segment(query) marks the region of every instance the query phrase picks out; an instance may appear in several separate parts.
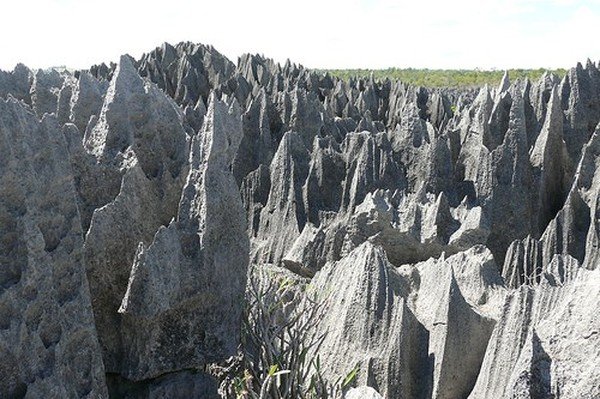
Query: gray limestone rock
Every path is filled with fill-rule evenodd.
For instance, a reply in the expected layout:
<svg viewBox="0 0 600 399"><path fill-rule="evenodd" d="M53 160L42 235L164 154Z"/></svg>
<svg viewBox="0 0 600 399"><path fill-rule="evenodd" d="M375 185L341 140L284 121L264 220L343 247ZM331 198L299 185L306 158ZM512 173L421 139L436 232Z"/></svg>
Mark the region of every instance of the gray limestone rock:
<svg viewBox="0 0 600 399"><path fill-rule="evenodd" d="M321 223L324 212L336 212L340 209L342 198L342 182L344 181L346 173L345 160L343 155L340 150L339 146L332 138L317 138L313 141L312 151L308 174L303 190L303 199L306 205L309 221L317 225Z"/></svg>
<svg viewBox="0 0 600 399"><path fill-rule="evenodd" d="M568 152L573 163L576 163L581 153L582 148L589 139L591 135L600 121L600 103L598 99L598 89L595 80L590 77L590 73L597 68L591 64L588 72L579 62L575 68L571 68L565 78L562 100L566 118L565 131L565 140Z"/></svg>
<svg viewBox="0 0 600 399"><path fill-rule="evenodd" d="M436 310L430 335L430 353L433 360L433 382L431 394L431 398L455 398L466 397L471 391L476 381L487 345L494 325L494 321L481 315L472 309L464 299L451 269L449 283Z"/></svg>
<svg viewBox="0 0 600 399"><path fill-rule="evenodd" d="M169 174L173 179L180 174L187 160L187 134L183 131L181 110L163 93L155 86L141 79L135 70L131 59L127 56L122 56L105 98L100 115L94 126L87 130L84 140L86 149L100 161L117 165L121 169L126 168L131 159L131 152L135 153L135 157L147 178L161 178Z"/></svg>
<svg viewBox="0 0 600 399"><path fill-rule="evenodd" d="M428 390L428 397L440 397L447 398L466 397L474 386L495 321L499 316L497 308L503 303L506 293L491 254L488 250L481 246L475 246L469 250L447 258L431 259L413 266L403 266L403 275L411 275L414 288L407 301L417 318L429 332L429 349L431 381Z"/></svg>
<svg viewBox="0 0 600 399"><path fill-rule="evenodd" d="M0 71L0 98L5 98L9 95L30 105L31 105L31 99L30 90L33 78L32 71L23 64L20 63L15 66L14 70L10 72Z"/></svg>
<svg viewBox="0 0 600 399"><path fill-rule="evenodd" d="M113 375L108 377L109 393L109 397L128 399L187 399L191 398L204 399L218 399L217 391L218 389L217 383L213 377L202 372L192 371L182 371L167 374L150 380L146 380L139 382L130 381L118 376Z"/></svg>
<svg viewBox="0 0 600 399"><path fill-rule="evenodd" d="M85 269L86 263L83 251L83 239L72 172L67 155L67 145L55 117L47 115L40 121L17 100L0 100L0 357L0 397L70 397L95 398L107 396L102 358L98 343Z"/></svg>
<svg viewBox="0 0 600 399"><path fill-rule="evenodd" d="M323 123L322 113L324 112L322 104L314 94L305 92L305 91L296 89L291 94L290 99L291 105L289 121L285 120L288 126L287 130L292 130L299 133L304 141L304 145L308 148L312 147L313 139L320 134Z"/></svg>
<svg viewBox="0 0 600 399"><path fill-rule="evenodd" d="M536 197L537 228L534 234L540 235L562 206L568 192L570 177L572 173L572 169L563 137L563 114L556 89L552 89L550 96L546 118L542 130L530 152L530 160L533 170L535 184L539 187L539 193Z"/></svg>
<svg viewBox="0 0 600 399"><path fill-rule="evenodd" d="M444 194L440 193L437 197L425 193L423 187L417 194L397 193L392 194L388 191L378 190L367 195L364 201L358 206L348 222L348 233L345 239L346 252L366 240L383 246L391 262L396 265L424 260L430 257L438 257L443 251L452 254L468 248L473 245L485 243L489 233L487 222L478 207L468 208L466 204L455 210L451 209Z"/></svg>
<svg viewBox="0 0 600 399"><path fill-rule="evenodd" d="M532 284L539 283L541 276L543 265L542 249L539 241L528 236L523 240L516 240L510 245L507 251L502 271L502 275L507 286L513 288L517 288L523 284Z"/></svg>
<svg viewBox="0 0 600 399"><path fill-rule="evenodd" d="M63 127L62 131L67 143L67 147L68 155L73 171L79 209L82 226L84 233L88 231L93 213L97 209L102 207L115 199L120 190L121 182L121 172L111 165L107 165L97 160L94 156L86 152L83 146L83 136L76 126L70 123L66 123Z"/></svg>
<svg viewBox="0 0 600 399"><path fill-rule="evenodd" d="M264 165L260 165L257 169L251 172L245 177L240 186L241 195L247 218L248 233L250 237L254 237L258 232L260 225L260 218L261 212L269 197L270 185L270 177L269 168Z"/></svg>
<svg viewBox="0 0 600 399"><path fill-rule="evenodd" d="M366 386L360 386L362 387L352 388L348 391L344 397L344 399L384 399L377 391L370 387Z"/></svg>
<svg viewBox="0 0 600 399"><path fill-rule="evenodd" d="M549 224L540 239L543 246L543 263L547 264L555 254L568 254L574 257L587 268L593 269L597 267L598 252L597 204L599 186L597 176L599 170L596 165L596 160L600 151L600 131L598 128L583 149L579 164L576 170L573 183L563 206L556 216Z"/></svg>
<svg viewBox="0 0 600 399"><path fill-rule="evenodd" d="M302 275L312 276L317 271L321 269L327 262L340 260L351 247L345 244L348 232L346 217L337 217L333 212L323 216L326 218L320 226L316 226L310 222L307 223L301 233L296 239L291 247L282 259L283 266Z"/></svg>
<svg viewBox="0 0 600 399"><path fill-rule="evenodd" d="M507 396L515 398L550 398L555 396L551 392L550 370L552 363L551 359L545 351L534 327L529 334L526 342L522 350L516 365L508 383Z"/></svg>
<svg viewBox="0 0 600 399"><path fill-rule="evenodd" d="M175 46L165 43L151 52L143 55L138 64L137 68L141 76L148 78L179 104L195 106L200 98L206 104L211 90L217 90L229 95L233 93L228 86L233 75L235 68L234 64L218 52L213 47L187 42L181 42Z"/></svg>
<svg viewBox="0 0 600 399"><path fill-rule="evenodd" d="M326 312L321 327L330 332L320 354L330 383L360 363L358 396L380 392L386 397L428 398L597 397L598 322L597 314L599 245L600 71L595 63L579 64L561 78L547 73L537 82L503 79L497 88L422 88L372 76L343 79L287 61L283 65L261 55L243 55L235 65L212 47L186 42L172 46L166 43L136 60L124 55L117 63L94 65L87 71L31 71L19 63L13 72L0 72L0 107L0 261L0 396L54 397L107 396L128 397L213 397L217 385L202 369L235 353L239 337L247 262L255 269L276 270L262 279L284 274L306 282L320 295Z"/></svg>
<svg viewBox="0 0 600 399"><path fill-rule="evenodd" d="M464 112L458 126L460 132L459 143L459 153L455 170L455 174L457 178L478 183L479 169L486 167L490 150L484 143L485 137L489 136L489 126L488 121L492 112L493 102L489 89L486 85L481 90L469 109Z"/></svg>
<svg viewBox="0 0 600 399"><path fill-rule="evenodd" d="M478 195L483 199L483 206L490 221L490 233L487 244L497 260L503 263L505 251L513 240L524 238L530 230L532 222L533 206L529 189L532 185L532 173L529 161L523 102L522 96L518 90L514 92L510 110L508 127L502 143L490 153L488 171L480 171L479 175L481 184L478 188Z"/></svg>
<svg viewBox="0 0 600 399"><path fill-rule="evenodd" d="M408 103L403 110L403 118L395 131L388 131L388 136L394 152L406 170L407 183L410 190L416 191L420 184L426 184L427 191L435 193L446 190L453 176L453 167L447 137L440 135L433 125L421 118L416 104Z"/></svg>
<svg viewBox="0 0 600 399"><path fill-rule="evenodd" d="M598 270L587 271L580 268L563 284L555 285L544 279L534 287L524 286L510 294L490 340L478 379L470 398L528 397L532 394L541 393L548 395L536 397L594 397L600 394L598 376L591 371L598 358L598 314L593 309L599 295Z"/></svg>
<svg viewBox="0 0 600 399"><path fill-rule="evenodd" d="M64 82L58 93L56 108L56 116L59 123L64 124L70 122L71 104L71 100L74 88L76 84L76 79L71 76L65 76Z"/></svg>
<svg viewBox="0 0 600 399"><path fill-rule="evenodd" d="M340 210L350 212L363 201L368 193L377 189L403 190L407 187L405 171L399 163L394 159L393 148L392 144L384 133L376 134L366 132L348 134L344 140L341 147L344 156L346 167L346 176L342 184L342 197Z"/></svg>
<svg viewBox="0 0 600 399"><path fill-rule="evenodd" d="M99 116L103 103L103 97L106 91L96 79L92 75L87 72L82 72L79 75L76 85L72 90L72 94L70 100L70 121L76 125L80 132L85 132L90 120L93 115Z"/></svg>
<svg viewBox="0 0 600 399"><path fill-rule="evenodd" d="M94 211L86 237L85 253L96 322L107 371L127 374L139 372L135 367L129 367L130 356L124 351L124 336L127 331L124 327L122 317L117 313L126 290L131 268L140 242L150 244L159 227L168 225L172 218L176 216L178 204L188 168L187 153L187 135L182 124L183 117L177 106L158 89L140 78L128 57L123 56L112 80L105 99L100 116L92 129L88 129L84 141L86 148L94 157L100 169L110 171L106 175L114 177L114 172L118 173L116 181L121 186L115 199ZM88 189L94 180L89 174L82 182L81 198L93 197ZM94 174L94 164L90 163L89 173Z"/></svg>
<svg viewBox="0 0 600 399"><path fill-rule="evenodd" d="M323 239L324 231L318 228L309 222L305 224L304 228L287 253L282 260L283 265L288 269L293 271L298 274L312 276L317 268L315 265L319 263L319 259L315 255L315 247L319 246Z"/></svg>
<svg viewBox="0 0 600 399"><path fill-rule="evenodd" d="M268 199L261 212L260 219L260 226L254 242L253 254L253 260L268 263L276 263L280 261L303 229L306 222L306 212L302 194L302 187L307 177L310 155L303 142L301 136L294 132L289 132L284 135L271 163L270 170L270 191Z"/></svg>
<svg viewBox="0 0 600 399"><path fill-rule="evenodd" d="M36 73L33 78L33 81L30 90L30 94L33 108L37 114L38 118L42 118L43 114L57 113L58 96L64 80L60 73L53 69L46 72L40 69Z"/></svg>
<svg viewBox="0 0 600 399"><path fill-rule="evenodd" d="M271 106L269 99L263 88L256 98L252 100L248 109L244 114L243 119L244 133L241 144L233 162L233 170L238 184L252 171L256 170L261 165L269 166L273 157L275 143L272 137L270 129L269 110Z"/></svg>
<svg viewBox="0 0 600 399"><path fill-rule="evenodd" d="M147 247L141 241L135 255L127 288L119 309L123 327L123 351L129 355L124 361L122 374L128 379L141 380L180 370L201 368L205 364L223 359L234 354L238 343L249 246L240 196L229 167L241 138L241 119L236 102L229 107L212 96L202 133L194 138L190 159L190 171L181 199L177 218L166 227L161 227Z"/></svg>
<svg viewBox="0 0 600 399"><path fill-rule="evenodd" d="M419 319L428 329L433 326L440 297L446 296L452 278L454 279L462 296L469 306L482 315L490 319L496 320L500 315L499 309L504 302L507 292L491 252L483 246L479 245L449 257L442 256L412 265L403 265L404 274L413 274L415 269L418 273L418 278L415 277L417 291L413 294L414 298L409 303Z"/></svg>
<svg viewBox="0 0 600 399"><path fill-rule="evenodd" d="M406 284L387 260L383 250L367 242L356 249L341 261L329 264L315 276L308 289L318 294L318 300L327 302L327 313L317 328L327 334L319 352L326 376L331 377L345 375L358 365L357 383L369 385L387 397L402 398L422 398L425 384L423 371L427 369L427 331L417 320L406 304L407 289Z"/></svg>

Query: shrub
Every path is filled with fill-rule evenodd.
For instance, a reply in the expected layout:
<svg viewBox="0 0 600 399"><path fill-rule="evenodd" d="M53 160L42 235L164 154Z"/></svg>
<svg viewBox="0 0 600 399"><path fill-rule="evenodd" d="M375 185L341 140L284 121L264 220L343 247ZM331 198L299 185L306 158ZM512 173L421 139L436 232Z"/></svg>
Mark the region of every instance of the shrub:
<svg viewBox="0 0 600 399"><path fill-rule="evenodd" d="M241 399L293 399L334 399L341 398L344 391L351 386L355 379L358 368L351 370L347 375L332 382L324 378L321 372L321 362L318 353L326 333L318 329L327 301L316 302L290 279L276 279L272 276L260 277L258 273L250 273L247 295L247 305L244 315L241 346L239 354L225 371L226 376L221 384L220 393L223 397Z"/></svg>

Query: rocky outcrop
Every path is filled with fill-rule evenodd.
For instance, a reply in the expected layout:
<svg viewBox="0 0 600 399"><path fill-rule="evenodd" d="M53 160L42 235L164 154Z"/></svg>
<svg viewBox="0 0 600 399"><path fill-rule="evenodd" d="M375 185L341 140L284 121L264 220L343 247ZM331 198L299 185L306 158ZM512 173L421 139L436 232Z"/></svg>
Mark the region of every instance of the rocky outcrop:
<svg viewBox="0 0 600 399"><path fill-rule="evenodd" d="M77 397L94 398L106 396L105 372L95 327L91 301L85 270L84 244L72 172L67 155L67 144L55 117L46 115L41 121L21 103L14 99L0 100L0 226L0 358L0 397Z"/></svg>
<svg viewBox="0 0 600 399"><path fill-rule="evenodd" d="M302 185L308 175L309 153L304 144L301 137L295 132L288 132L283 137L275 154L271 165L270 188L268 199L260 215L260 226L256 235L255 242L257 246L257 254L253 256L255 261L271 263L278 262L285 253L289 249L304 227L306 220L306 212L302 196Z"/></svg>
<svg viewBox="0 0 600 399"><path fill-rule="evenodd" d="M593 397L599 394L597 376L590 374L589 368L596 358L598 318L592 304L598 300L598 271L579 271L562 282L544 278L541 283L534 286L524 286L510 294L488 346L479 377L470 398L486 398L509 397L540 394L544 397ZM555 259L556 263L566 261ZM567 375L576 377L567 379Z"/></svg>
<svg viewBox="0 0 600 399"><path fill-rule="evenodd" d="M344 397L346 399L382 399L382 396L376 391L374 389L367 386L360 386L362 387L352 388L348 391Z"/></svg>
<svg viewBox="0 0 600 399"><path fill-rule="evenodd" d="M10 72L0 71L0 98L5 98L9 95L30 105L31 105L31 100L30 89L33 78L31 70L24 65L20 63L15 66L14 70Z"/></svg>
<svg viewBox="0 0 600 399"><path fill-rule="evenodd" d="M456 284L460 295L469 306L482 315L490 319L496 320L500 316L499 309L504 302L506 294L505 284L499 274L492 254L486 247L479 245L449 257L432 258L412 265L404 265L400 267L404 274L412 274L416 270L418 277L413 277L418 281L417 290L413 294L413 301L408 302L414 309L416 315L426 326L433 327L440 298L446 296L452 287Z"/></svg>
<svg viewBox="0 0 600 399"><path fill-rule="evenodd" d="M350 220L346 247L356 245L356 241L370 240L383 246L393 264L400 265L405 263L416 262L432 257L437 257L443 252L454 253L476 244L484 243L488 233L486 221L478 208L467 209L465 205L453 215L443 192L436 197L422 190L415 194L400 194L395 197L388 191L376 191L372 194L368 194L362 204L358 206Z"/></svg>
<svg viewBox="0 0 600 399"><path fill-rule="evenodd" d="M502 272L502 276L509 287L516 288L523 284L530 284L539 283L543 265L542 249L538 241L528 236L525 240L515 240L510 246L507 252Z"/></svg>
<svg viewBox="0 0 600 399"><path fill-rule="evenodd" d="M382 248L366 242L337 262L329 263L315 275L307 292L316 292L320 301L327 303L327 312L318 328L326 334L320 352L327 375L344 375L358 364L359 371L358 384L366 383L389 397L466 397L475 385L488 343L507 292L489 250L480 246L445 259L431 260L415 265L405 265L397 269L389 263Z"/></svg>
<svg viewBox="0 0 600 399"><path fill-rule="evenodd" d="M80 73L75 86L72 90L69 107L70 111L69 120L73 122L81 132L85 132L92 116L99 116L103 102L103 97L106 91L103 82L99 82L87 72Z"/></svg>
<svg viewBox="0 0 600 399"><path fill-rule="evenodd" d="M40 118L45 114L56 113L58 102L58 95L63 83L63 78L57 71L53 70L46 72L42 70L38 70L34 76L30 91L32 106L39 118Z"/></svg>
<svg viewBox="0 0 600 399"><path fill-rule="evenodd" d="M573 183L562 207L548 224L539 240L535 240L529 237L521 241L513 242L508 252L503 271L503 275L512 286L517 286L529 280L539 281L541 270L551 262L556 254L572 256L587 268L592 269L597 268L598 251L596 245L598 233L594 222L595 218L598 188L595 182L598 171L595 162L598 152L599 137L597 130L584 147L579 164L574 175Z"/></svg>
<svg viewBox="0 0 600 399"><path fill-rule="evenodd" d="M147 54L144 54L138 63L137 69L142 77L147 77L177 102L184 105L196 105L201 97L206 104L211 90L218 90L226 94L232 94L228 87L236 66L212 47L187 42L183 42L174 47L166 43Z"/></svg>
<svg viewBox="0 0 600 399"><path fill-rule="evenodd" d="M179 175L187 160L186 135L181 123L181 111L168 97L155 86L142 80L133 68L133 61L127 56L123 56L108 89L100 115L96 122L86 133L84 140L86 149L100 161L113 164L121 169L127 167L131 162L131 153L133 152L142 171L149 178L174 178Z"/></svg>
<svg viewBox="0 0 600 399"><path fill-rule="evenodd" d="M271 132L269 115L272 105L267 95L263 89L256 98L252 100L248 108L244 114L243 125L244 134L241 143L234 160L233 165L234 174L238 183L251 172L255 170L261 165L269 166L275 152L273 147L276 143L273 138Z"/></svg>
<svg viewBox="0 0 600 399"><path fill-rule="evenodd" d="M384 250L366 242L339 262L329 264L315 276L309 288L318 294L318 301L327 301L327 313L317 328L327 334L319 352L326 376L331 377L346 374L358 365L358 371L357 384L367 384L382 393L385 397L410 398L422 397L425 385L424 372L427 368L427 332L407 306L405 297L407 293L406 283L386 259Z"/></svg>
<svg viewBox="0 0 600 399"><path fill-rule="evenodd" d="M563 77L545 73L539 81L513 81L505 74L498 87L430 89L372 77L343 79L291 63L279 64L261 55L243 55L235 65L211 46L190 43L164 44L137 60L125 55L116 63L95 65L87 71L30 70L22 65L0 75L0 353L0 396L131 397L214 397L217 383L206 373L207 365L235 354L239 343L247 265L301 281L288 307L314 293L325 312L318 328L328 332L318 354L330 383L359 365L356 382L391 398L598 397L596 374L599 321L593 311L597 302L599 242L600 71L595 63L579 64ZM374 394L363 386L360 395Z"/></svg>
<svg viewBox="0 0 600 399"><path fill-rule="evenodd" d="M236 184L228 168L233 159L241 138L241 119L236 101L228 108L226 104L211 97L204 129L193 141L190 159L190 173L183 191L177 218L166 227L161 227L147 247L141 242L136 252L127 287L119 311L122 316L124 352L128 354L122 375L133 380L145 379L178 370L198 369L205 364L233 355L238 344L249 246L244 224L244 214Z"/></svg>
<svg viewBox="0 0 600 399"><path fill-rule="evenodd" d="M478 192L490 221L490 233L487 243L499 262L503 261L505 253L510 243L515 239L524 238L531 229L533 209L529 189L532 185L532 174L528 154L527 136L525 124L524 106L522 95L518 91L513 95L507 122L507 129L502 141L494 150L490 152L488 160L489 171L481 170L479 176L481 184L478 188Z"/></svg>
<svg viewBox="0 0 600 399"><path fill-rule="evenodd" d="M63 134L67 142L68 155L74 174L79 209L83 231L87 233L94 211L102 207L115 199L119 192L121 184L121 171L111 165L100 162L91 154L84 149L82 135L75 125L68 123L63 126Z"/></svg>
<svg viewBox="0 0 600 399"><path fill-rule="evenodd" d="M94 312L100 340L104 353L104 361L107 371L135 375L136 367L130 368L124 350L122 318L117 312L125 294L132 265L140 242L150 243L159 227L167 225L175 215L187 169L187 135L182 125L182 115L173 102L155 87L143 81L136 72L129 58L124 55L116 71L106 96L101 114L93 128L89 129L84 140L87 151L95 157L97 162L119 172L120 190L114 200L94 211L86 238L85 251L90 288L94 302Z"/></svg>
<svg viewBox="0 0 600 399"><path fill-rule="evenodd" d="M565 141L569 155L574 164L576 163L581 153L582 148L589 139L600 120L600 104L598 98L598 81L592 77L598 75L598 71L596 66L590 62L584 68L579 62L576 67L571 69L561 83L561 90L564 94L562 100L565 115L567 122L565 125Z"/></svg>
<svg viewBox="0 0 600 399"><path fill-rule="evenodd" d="M468 395L475 383L483 357L484 351L492 331L494 324L493 320L484 317L470 308L461 293L451 268L449 283L444 289L445 293L435 313L433 324L430 334L430 353L434 362L433 382L431 398L451 398L464 397ZM468 351L463 350L468 347Z"/></svg>
<svg viewBox="0 0 600 399"><path fill-rule="evenodd" d="M425 260L431 257L438 257L444 252L451 254L467 249L474 245L485 243L489 232L488 223L479 207L471 207L465 201L456 208L450 207L444 193L440 193L437 198L421 189L418 193L396 192L392 193L388 190L377 190L366 195L366 199L351 214L343 213L334 218L326 219L318 227L308 222L282 260L284 266L301 273L312 275L328 261L338 260L366 241L382 246L392 264L397 265Z"/></svg>
<svg viewBox="0 0 600 399"><path fill-rule="evenodd" d="M147 398L156 399L187 398L210 399L219 399L217 392L218 388L216 380L211 376L203 372L189 371L168 374L149 381L134 382L112 375L108 375L109 383L109 397L135 399L143 399Z"/></svg>
<svg viewBox="0 0 600 399"><path fill-rule="evenodd" d="M446 398L467 396L475 384L488 342L498 316L498 309L504 301L505 291L501 277L497 274L497 268L490 252L484 246L476 246L467 251L459 253L448 258L431 259L413 266L408 265L402 266L403 274L412 276L413 290L407 301L418 319L429 332L430 383L428 397Z"/></svg>
<svg viewBox="0 0 600 399"><path fill-rule="evenodd" d="M548 109L543 127L533 146L530 151L530 161L533 168L534 183L539 189L538 193L533 193L537 198L534 202L537 215L537 228L533 229L536 236L540 235L548 224L556 215L564 203L568 191L572 170L563 136L563 116L557 91L555 87L551 92L548 104Z"/></svg>
<svg viewBox="0 0 600 399"><path fill-rule="evenodd" d="M392 144L386 135L382 133L359 132L346 135L342 145L342 150L344 155L346 174L342 186L342 196L340 210L348 212L352 212L364 199L368 193L376 189L381 189L400 190L406 188L406 178L403 168L394 157Z"/></svg>

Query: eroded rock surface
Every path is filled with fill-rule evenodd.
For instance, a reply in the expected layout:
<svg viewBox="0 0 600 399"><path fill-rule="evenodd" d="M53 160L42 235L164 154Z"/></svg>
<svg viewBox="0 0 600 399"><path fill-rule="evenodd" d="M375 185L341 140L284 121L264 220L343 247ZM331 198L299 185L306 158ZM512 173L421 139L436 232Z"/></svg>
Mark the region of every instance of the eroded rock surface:
<svg viewBox="0 0 600 399"><path fill-rule="evenodd" d="M126 292L119 309L122 319L124 332L123 344L128 357L122 374L134 380L151 378L173 371L188 369L198 369L205 364L234 355L238 343L249 250L249 242L245 229L245 219L238 189L229 168L241 139L241 117L235 100L230 107L212 96L210 102L203 131L193 139L190 160L190 173L184 186L177 217L166 227L159 228L153 240L147 247L141 241L135 256Z"/></svg>
<svg viewBox="0 0 600 399"><path fill-rule="evenodd" d="M14 99L0 100L0 359L0 395L4 397L77 397L94 398L106 396L105 372L93 317L91 297L85 272L84 243L71 166L68 161L66 141L55 118L47 115L39 121L30 109Z"/></svg>
<svg viewBox="0 0 600 399"><path fill-rule="evenodd" d="M356 384L365 386L347 394L405 398L598 397L599 321L597 316L599 239L600 75L596 63L579 64L563 77L545 73L538 82L511 81L507 73L496 88L430 89L371 78L343 80L288 62L282 65L262 56L245 54L234 64L211 46L189 43L165 44L137 59L125 55L116 63L94 65L87 71L30 70L19 63L13 71L0 74L0 397L214 397L217 383L203 372L207 364L234 355L239 342L247 268L283 271L308 284L308 289L295 288L298 299L315 291L326 312L319 326L329 332L320 350L326 377L334 381L359 364Z"/></svg>
<svg viewBox="0 0 600 399"><path fill-rule="evenodd" d="M326 377L333 378L338 375L345 375L358 365L357 384L371 386L386 397L422 397L426 382L428 333L406 304L407 284L388 261L383 250L367 242L357 248L341 261L329 264L315 276L309 288L318 293L318 300L326 301L327 313L317 328L327 334L319 352Z"/></svg>

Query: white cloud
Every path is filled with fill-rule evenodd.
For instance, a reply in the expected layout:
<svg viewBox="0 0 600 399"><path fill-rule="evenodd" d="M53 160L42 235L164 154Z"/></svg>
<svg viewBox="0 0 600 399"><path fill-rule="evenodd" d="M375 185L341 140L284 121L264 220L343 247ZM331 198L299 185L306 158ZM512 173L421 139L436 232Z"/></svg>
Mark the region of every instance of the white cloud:
<svg viewBox="0 0 600 399"><path fill-rule="evenodd" d="M596 27L600 25L600 0L464 0L444 1L422 0L306 0L301 2L281 0L194 1L190 0L106 0L99 2L88 0L53 0L49 1L5 1L0 19L0 68L11 69L19 61L36 68L63 64L83 69L94 63L117 60L119 55L126 52L138 56L165 41L173 43L184 40L211 44L233 60L244 52L259 52L282 62L287 58L311 67L379 68L392 66L442 68L568 67L589 57L600 59L600 47L594 39Z"/></svg>

